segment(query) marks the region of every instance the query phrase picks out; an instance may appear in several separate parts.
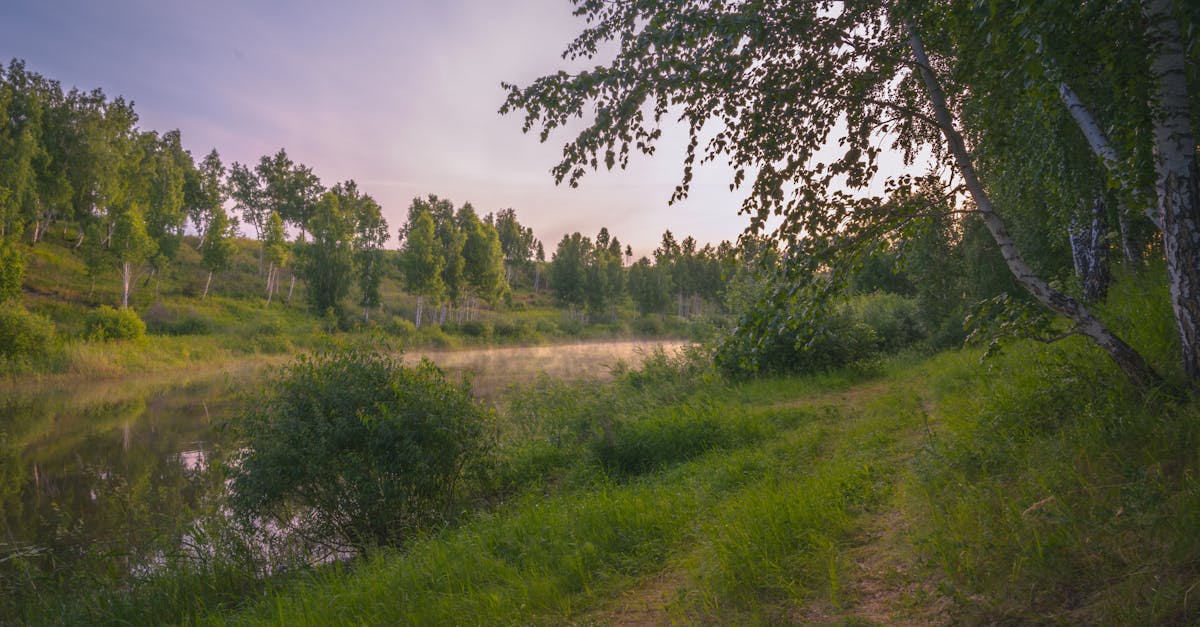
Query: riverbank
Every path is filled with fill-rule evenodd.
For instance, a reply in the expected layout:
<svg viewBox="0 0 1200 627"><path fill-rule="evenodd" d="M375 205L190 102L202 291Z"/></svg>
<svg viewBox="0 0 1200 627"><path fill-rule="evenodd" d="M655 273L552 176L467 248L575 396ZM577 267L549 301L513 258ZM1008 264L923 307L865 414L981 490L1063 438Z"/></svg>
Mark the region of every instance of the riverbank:
<svg viewBox="0 0 1200 627"><path fill-rule="evenodd" d="M1200 518L1196 447L1200 440L1200 406L1138 395L1087 343L1070 340L1053 346L1020 344L981 365L977 351L952 351L928 358L911 355L832 374L735 382L719 378L701 362L658 358L607 383L542 381L510 396L500 413L501 446L485 492L489 498L450 525L350 564L305 568L265 579L238 577L247 567L233 554L164 572L122 593L100 590L28 606L31 622L196 622L232 624L753 623L945 624L1004 621L1139 624L1186 622L1200 617L1188 594L1199 576L1200 548L1192 523Z"/></svg>

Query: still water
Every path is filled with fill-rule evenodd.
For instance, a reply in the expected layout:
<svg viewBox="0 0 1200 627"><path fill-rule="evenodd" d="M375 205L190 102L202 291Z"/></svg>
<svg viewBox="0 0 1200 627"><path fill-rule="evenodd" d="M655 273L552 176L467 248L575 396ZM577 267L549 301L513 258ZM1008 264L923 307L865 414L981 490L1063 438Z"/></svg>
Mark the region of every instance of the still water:
<svg viewBox="0 0 1200 627"><path fill-rule="evenodd" d="M203 470L226 454L220 424L237 414L245 392L264 376L264 365L247 365L231 371L134 377L115 380L34 385L0 390L0 563L17 556L54 563L52 568L73 568L74 563L107 563L117 568L130 567L190 533L186 528L202 510L215 506L219 480ZM630 341L553 346L433 352L405 355L406 362L426 356L452 374L471 372L475 394L490 401L511 384L526 382L544 373L565 378L604 377L618 360L635 365L654 344ZM669 343L663 346L670 351L681 344Z"/></svg>

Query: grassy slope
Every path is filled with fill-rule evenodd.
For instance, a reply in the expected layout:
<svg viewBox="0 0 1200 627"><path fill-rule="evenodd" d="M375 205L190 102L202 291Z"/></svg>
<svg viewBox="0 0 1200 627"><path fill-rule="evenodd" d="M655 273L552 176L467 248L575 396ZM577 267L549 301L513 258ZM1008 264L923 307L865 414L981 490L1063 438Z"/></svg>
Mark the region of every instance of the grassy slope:
<svg viewBox="0 0 1200 627"><path fill-rule="evenodd" d="M53 320L60 346L33 365L0 361L0 375L57 374L90 376L113 376L206 364L216 366L319 348L333 341L390 342L397 345L447 348L475 344L528 344L633 335L632 327L666 337L685 337L692 329L680 322L638 328L630 311L622 311L617 323L585 326L566 321L548 292L514 291L510 304L493 309L484 307L476 324L427 326L416 332L411 326L416 300L404 292L396 269L386 272L381 289L383 308L372 311L370 323L363 323L362 309L347 299L345 318L338 323L342 337L334 341L326 332L330 322L305 309L303 282L297 282L291 305L286 302L290 276L284 272L271 306L265 306L264 281L258 274L258 241L240 239L230 270L214 275L208 298L201 299L207 274L189 236L181 247L177 259L161 275L152 277L145 268L135 280L130 304L147 323L149 337L139 341L94 342L87 339L86 314L100 305L118 306L121 300L120 279L114 266L92 281L79 251L73 249L74 232L54 230L31 250L26 269L24 307Z"/></svg>
<svg viewBox="0 0 1200 627"><path fill-rule="evenodd" d="M545 473L540 487L475 520L349 568L333 568L303 577L236 613L218 613L203 620L225 624L564 624L730 623L931 624L1002 621L1125 624L1184 622L1200 618L1195 589L1200 572L1199 411L1195 403L1139 396L1084 342L1019 347L983 364L975 352L949 352L927 361L898 360L874 377L771 380L735 385L709 380L663 401L659 390L631 424L648 426L623 432L614 426L616 454L593 442L591 468ZM719 437L702 447L695 434L717 421ZM647 455L664 461L647 470L635 462ZM526 448L513 458L546 460ZM585 414L606 405L584 400Z"/></svg>

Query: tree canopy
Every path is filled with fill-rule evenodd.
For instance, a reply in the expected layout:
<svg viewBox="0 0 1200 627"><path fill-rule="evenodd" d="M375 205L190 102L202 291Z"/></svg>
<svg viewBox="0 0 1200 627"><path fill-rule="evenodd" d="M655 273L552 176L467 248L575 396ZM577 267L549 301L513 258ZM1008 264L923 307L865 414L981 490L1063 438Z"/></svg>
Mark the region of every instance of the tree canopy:
<svg viewBox="0 0 1200 627"><path fill-rule="evenodd" d="M932 3L877 0L862 2L694 2L578 0L575 13L588 23L563 54L569 60L605 58L607 62L577 73L556 72L523 87L510 84L502 112L524 111L524 130L538 130L541 139L583 117L584 128L563 146L563 159L551 171L557 181L576 185L589 169L627 167L631 152L653 153L670 118L678 119L689 132L681 180L671 200L687 196L696 161L725 160L734 170L731 187L749 186L742 211L749 214L751 232L768 231L786 247L789 277L771 297L782 304L807 295L818 300L845 272L845 251L898 234L929 217L929 208L887 201L891 196L911 194L929 177L950 181L955 210L978 214L1017 281L1040 303L1070 320L1071 332L1086 335L1102 347L1137 385L1148 386L1158 379L1139 354L1112 333L1087 307L1038 273L1012 234L1020 213L997 205L989 192L1011 171L973 152L990 141L1023 141L971 113L1035 101L1055 86L1051 78L1082 70L1081 64L1066 64L1039 43L1056 27L1095 44L1098 56L1116 61L1078 84L1122 87L1119 99L1105 110L1136 111L1126 115L1145 148L1129 154L1158 154L1157 213L1165 214L1163 236L1186 371L1200 377L1194 309L1199 306L1193 244L1200 219L1195 180L1195 142L1189 121L1197 107L1187 91L1189 49L1177 21L1197 17L1172 0L1146 0L1138 7L1114 1L1090 3L1087 11L1072 11L1060 3L1022 1ZM880 173L883 149L897 150L911 169L923 155L931 155L926 172ZM1032 147L1002 158L1006 166L1036 151ZM796 316L780 316L765 327L792 324ZM1087 21L1098 11L1109 19ZM1149 76L1140 88L1133 76ZM870 193L882 184L883 198Z"/></svg>

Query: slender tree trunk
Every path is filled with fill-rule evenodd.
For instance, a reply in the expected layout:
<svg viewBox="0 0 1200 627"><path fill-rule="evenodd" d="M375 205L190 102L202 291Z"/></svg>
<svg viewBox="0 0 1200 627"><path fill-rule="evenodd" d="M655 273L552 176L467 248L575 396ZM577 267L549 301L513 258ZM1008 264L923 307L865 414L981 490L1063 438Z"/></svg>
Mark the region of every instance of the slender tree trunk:
<svg viewBox="0 0 1200 627"><path fill-rule="evenodd" d="M291 275L289 290L287 298L287 304L290 305L292 301L293 294L296 280L296 278L294 274Z"/></svg>
<svg viewBox="0 0 1200 627"><path fill-rule="evenodd" d="M1162 210L1151 201L1147 192L1127 182L1127 177L1120 169L1121 161L1115 149L1111 146L1105 133L1079 97L1065 81L1058 81L1058 91L1064 104L1084 135L1094 153L1101 161L1113 179L1122 183L1121 187L1125 188L1137 204L1144 205L1147 217L1161 230L1164 224Z"/></svg>
<svg viewBox="0 0 1200 627"><path fill-rule="evenodd" d="M266 292L267 292L266 307L270 305L273 295L277 271L273 265L268 269Z"/></svg>
<svg viewBox="0 0 1200 627"><path fill-rule="evenodd" d="M1127 206L1126 208L1123 203L1118 205L1118 224L1121 250L1127 264L1131 268L1137 268L1141 266L1142 262L1142 257L1133 235L1132 230L1132 224L1130 220Z"/></svg>
<svg viewBox="0 0 1200 627"><path fill-rule="evenodd" d="M926 55L921 38L912 24L907 24L909 44L922 77L938 124L956 161L960 173L989 231L998 245L1005 261L1016 280L1040 302L1050 309L1065 316L1075 323L1075 330L1091 339L1106 352L1134 385L1142 389L1148 388L1160 380L1138 352L1112 333L1081 303L1052 288L1045 280L1037 276L1024 260L1001 218L996 212L975 170L973 162L960 133L956 129L939 82Z"/></svg>
<svg viewBox="0 0 1200 627"><path fill-rule="evenodd" d="M423 299L422 295L418 294L417 299L417 305L415 317L415 326L418 330L421 326L422 311Z"/></svg>
<svg viewBox="0 0 1200 627"><path fill-rule="evenodd" d="M122 263L122 282L123 286L122 305L123 309L128 307L128 303L132 276L131 275L131 262L127 261Z"/></svg>
<svg viewBox="0 0 1200 627"><path fill-rule="evenodd" d="M1102 197L1098 196L1091 204L1089 215L1075 216L1068 229L1074 269L1082 287L1084 301L1089 302L1100 302L1105 299L1111 278L1108 265L1107 226L1107 207Z"/></svg>
<svg viewBox="0 0 1200 627"><path fill-rule="evenodd" d="M201 299L202 300L206 299L211 284L211 280L214 273L210 270L207 277L205 287Z"/></svg>
<svg viewBox="0 0 1200 627"><path fill-rule="evenodd" d="M1163 217L1163 239L1171 300L1180 339L1184 371L1194 383L1200 380L1200 173L1197 169L1196 141L1191 121L1187 77L1188 61L1184 41L1174 16L1175 2L1171 0L1143 0L1142 7L1148 23L1147 30L1154 54L1151 71L1156 84L1152 110L1154 114L1154 145L1158 207Z"/></svg>

